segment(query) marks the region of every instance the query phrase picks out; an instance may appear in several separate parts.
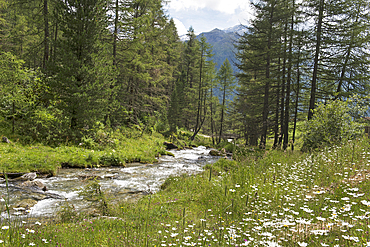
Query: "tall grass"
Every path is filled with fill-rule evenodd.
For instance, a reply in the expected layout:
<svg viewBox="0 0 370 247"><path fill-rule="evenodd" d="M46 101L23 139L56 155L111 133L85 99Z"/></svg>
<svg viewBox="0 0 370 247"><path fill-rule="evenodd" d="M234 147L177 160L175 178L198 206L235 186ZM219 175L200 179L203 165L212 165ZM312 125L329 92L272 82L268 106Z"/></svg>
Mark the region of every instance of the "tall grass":
<svg viewBox="0 0 370 247"><path fill-rule="evenodd" d="M40 173L55 174L57 170L63 166L83 168L89 167L112 166L123 166L127 163L135 162L150 163L157 162L156 157L167 153L163 144L164 140L161 135L155 133L141 135L139 131L131 130L118 130L111 134L109 139L102 144L97 143L90 139L79 145L63 145L53 148L39 144L35 145L23 145L19 143L0 143L0 170L4 171L18 173L36 171Z"/></svg>
<svg viewBox="0 0 370 247"><path fill-rule="evenodd" d="M12 241L19 246L31 244L43 245L45 241L57 246L369 246L370 188L370 148L368 138L350 142L340 147L333 147L314 153L284 152L273 150L263 153L255 154L247 149L242 156L234 157L237 161L222 159L212 165L208 165L203 173L198 175L171 177L164 183L160 192L145 197L134 203L123 202L118 205L109 205L109 216L91 218L85 215L67 218L53 223L32 226L33 233L27 233L25 227L18 228L17 235L25 234L25 238L15 236ZM11 247L7 231L3 229L1 237Z"/></svg>

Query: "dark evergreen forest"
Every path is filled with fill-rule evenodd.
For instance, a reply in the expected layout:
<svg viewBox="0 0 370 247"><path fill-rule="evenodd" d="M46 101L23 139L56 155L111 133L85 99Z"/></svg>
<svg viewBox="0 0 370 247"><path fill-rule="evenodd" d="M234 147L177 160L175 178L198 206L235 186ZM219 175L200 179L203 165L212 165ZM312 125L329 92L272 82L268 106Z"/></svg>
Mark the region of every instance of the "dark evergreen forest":
<svg viewBox="0 0 370 247"><path fill-rule="evenodd" d="M173 20L164 13L165 0L0 0L0 128L23 137L25 142L38 142L57 144L66 140L78 141L97 124L111 128L130 127L146 131L157 131L168 135L182 129L193 131L192 140L200 133L213 136L215 144L221 142L226 133L233 133L243 138L246 145L258 145L264 149L267 139L274 140L274 146L286 149L289 143L294 143L297 122L312 118L315 108L319 102L326 103L335 100L345 100L355 94L366 96L369 91L369 37L370 23L369 12L370 4L368 0L347 1L311 0L297 3L293 0L270 0L252 1L255 15L247 26L248 30L235 41L236 61L225 60L216 67L212 57L215 53L204 37L196 37L194 29L188 29L188 42L180 42ZM232 66L238 66L238 73L233 72ZM229 96L236 94L232 101Z"/></svg>

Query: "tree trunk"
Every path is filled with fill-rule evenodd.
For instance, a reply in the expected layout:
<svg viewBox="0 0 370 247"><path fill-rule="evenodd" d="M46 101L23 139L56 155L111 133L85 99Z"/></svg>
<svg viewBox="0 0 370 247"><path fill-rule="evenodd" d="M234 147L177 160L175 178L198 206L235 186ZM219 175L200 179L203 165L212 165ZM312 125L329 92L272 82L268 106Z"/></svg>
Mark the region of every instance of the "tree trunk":
<svg viewBox="0 0 370 247"><path fill-rule="evenodd" d="M214 128L213 119L213 101L212 103L213 95L213 86L211 86L211 89L210 94L211 92L210 99L210 112L211 116L210 114L211 120L211 131L212 141L213 145L215 145L214 134L214 130L213 126Z"/></svg>
<svg viewBox="0 0 370 247"><path fill-rule="evenodd" d="M286 71L286 42L287 38L286 34L287 30L287 24L286 22L285 29L284 45L283 58L282 78L282 91L281 96L280 115L280 133L278 146L279 146L280 149L283 142L284 132L285 117L284 119L285 113L285 97L284 97L286 89L286 81L285 77Z"/></svg>
<svg viewBox="0 0 370 247"><path fill-rule="evenodd" d="M291 18L291 22L289 42L289 50L288 57L289 61L288 66L287 85L286 94L285 115L284 126L284 138L283 149L286 150L288 146L289 140L289 134L288 136L289 130L289 125L290 105L290 88L291 80L292 60L292 51L293 39L294 19L294 14L292 14ZM293 10L294 8L294 0L293 1Z"/></svg>
<svg viewBox="0 0 370 247"><path fill-rule="evenodd" d="M49 30L48 11L48 4L47 0L44 0L43 5L44 26L44 55L42 67L43 67L44 70L46 68L46 64L49 59Z"/></svg>
<svg viewBox="0 0 370 247"><path fill-rule="evenodd" d="M267 134L268 124L269 101L270 81L270 63L271 55L270 55L272 43L272 42L273 20L275 3L273 3L271 7L272 7L271 13L269 21L269 30L267 44L266 68L266 72L265 76L266 78L265 87L264 100L263 111L262 116L263 114L262 123L263 121L262 133L260 143L260 148L261 148L265 149L266 145Z"/></svg>
<svg viewBox="0 0 370 247"><path fill-rule="evenodd" d="M223 129L224 113L225 102L226 94L226 77L225 79L225 83L224 87L223 96L222 107L221 112L220 129L218 141L217 143L219 144L221 141L222 133Z"/></svg>
<svg viewBox="0 0 370 247"><path fill-rule="evenodd" d="M299 96L300 86L300 63L301 45L301 40L299 36L298 52L297 67L297 83L295 104L294 123L292 139L292 146L291 148L293 152L294 150L295 140L295 136L297 123L298 105Z"/></svg>
<svg viewBox="0 0 370 247"><path fill-rule="evenodd" d="M278 147L279 139L279 112L280 94L280 81L278 78L277 90L276 97L276 101L275 118L275 128L274 132L275 132L273 148L277 148ZM279 56L278 63L278 71L280 71L280 64L281 60Z"/></svg>
<svg viewBox="0 0 370 247"><path fill-rule="evenodd" d="M117 0L115 2L115 16L114 25L113 42L113 65L116 65L116 57L117 53L116 51L118 35L118 29L119 11L119 1Z"/></svg>
<svg viewBox="0 0 370 247"><path fill-rule="evenodd" d="M317 85L316 87L317 82L318 66L319 60L319 56L321 45L321 31L323 19L324 4L324 0L320 0L319 13L317 26L316 41L315 53L314 64L313 76L312 78L311 85L310 102L308 116L308 120L311 120L313 116L313 111L315 108L316 99L315 98Z"/></svg>

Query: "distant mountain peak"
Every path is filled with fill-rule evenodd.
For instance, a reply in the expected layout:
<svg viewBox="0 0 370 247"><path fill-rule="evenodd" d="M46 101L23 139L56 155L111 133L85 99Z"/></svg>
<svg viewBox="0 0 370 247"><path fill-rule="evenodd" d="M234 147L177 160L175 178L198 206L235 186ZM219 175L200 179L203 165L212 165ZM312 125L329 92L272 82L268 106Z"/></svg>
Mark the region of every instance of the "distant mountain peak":
<svg viewBox="0 0 370 247"><path fill-rule="evenodd" d="M236 33L240 35L245 34L243 33L247 32L247 27L243 25L240 24L235 26L222 30L227 33Z"/></svg>
<svg viewBox="0 0 370 247"><path fill-rule="evenodd" d="M216 28L210 31L211 32L223 32L223 30Z"/></svg>

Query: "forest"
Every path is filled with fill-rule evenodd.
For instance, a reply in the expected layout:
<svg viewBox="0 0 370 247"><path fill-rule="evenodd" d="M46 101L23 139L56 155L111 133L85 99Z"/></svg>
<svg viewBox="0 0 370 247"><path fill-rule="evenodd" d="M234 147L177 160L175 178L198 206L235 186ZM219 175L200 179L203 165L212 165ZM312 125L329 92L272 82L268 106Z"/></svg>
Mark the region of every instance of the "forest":
<svg viewBox="0 0 370 247"><path fill-rule="evenodd" d="M252 0L253 17L243 25L248 29L234 41L235 61L226 60L216 66L213 60L214 51L204 36L197 37L194 28L189 28L186 42L180 41L174 22L165 12L166 0L0 0L0 244L7 246L138 246L358 246L369 246L370 166L369 127L364 128L369 119L370 61L370 0ZM166 144L179 145L169 152ZM231 142L226 139L231 135L238 138Z"/></svg>
<svg viewBox="0 0 370 247"><path fill-rule="evenodd" d="M265 147L267 140L273 140L273 147L286 148L295 142L297 123L313 117L315 109L319 103L326 104L334 100L345 101L355 95L360 99L369 93L369 2L365 0L347 1L314 0L305 2L268 0L252 1L254 16L245 26L249 29L235 41L236 53L236 65L241 72L234 73L227 59L216 71L212 48L204 37L196 38L194 29L188 28L188 42L180 42L173 20L166 15L164 8L166 2L161 0L76 0L1 0L0 5L0 117L0 126L4 131L3 135L16 135L25 143L40 142L55 146L70 139L77 143L95 126L100 124L113 129L124 127L136 128L146 132L155 131L169 135L180 129L192 131L191 141L199 132L211 136L214 144L220 143L225 133L232 133L241 137L246 145ZM215 97L215 90L219 91L219 97ZM229 100L231 95L235 95L235 99Z"/></svg>

